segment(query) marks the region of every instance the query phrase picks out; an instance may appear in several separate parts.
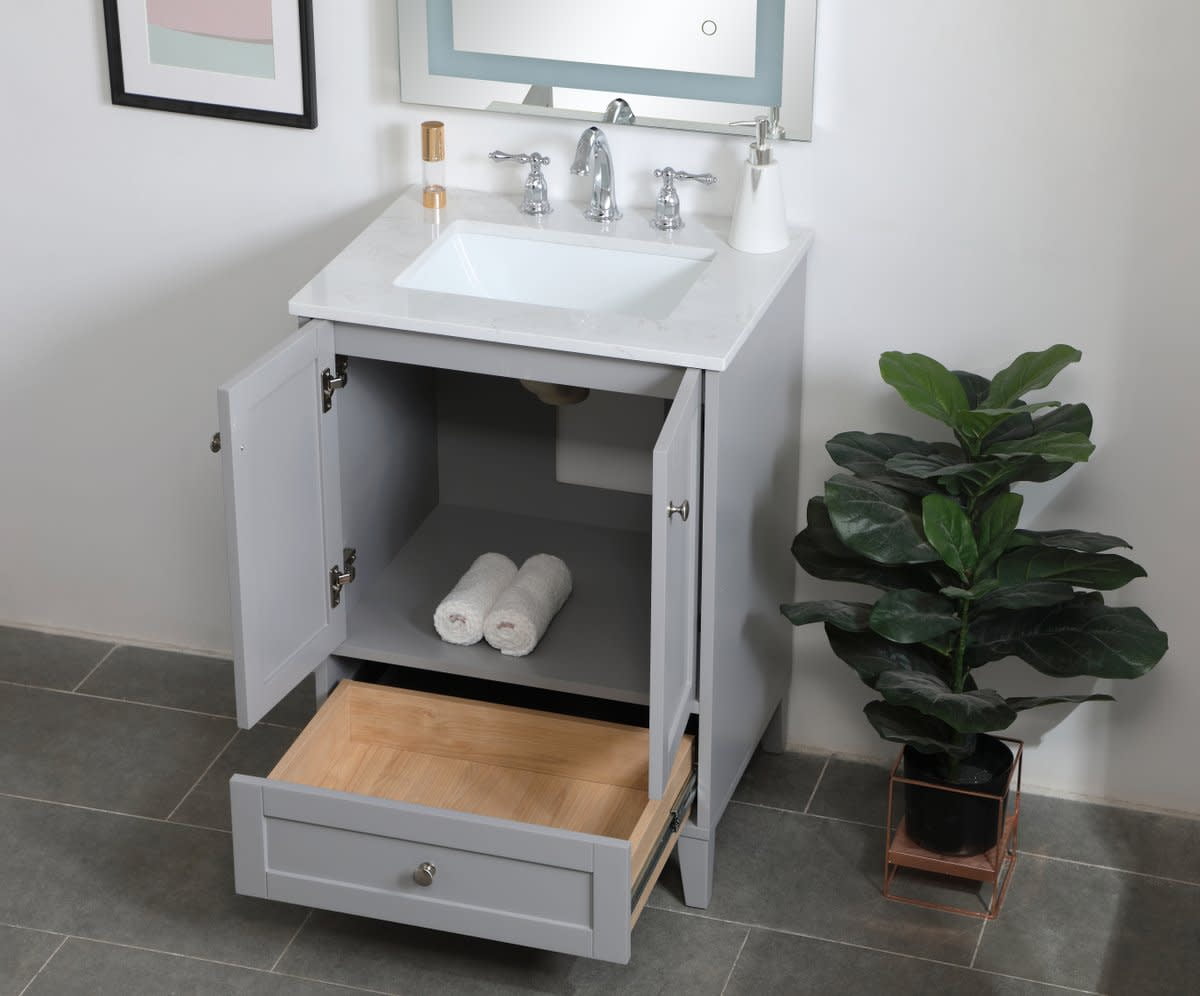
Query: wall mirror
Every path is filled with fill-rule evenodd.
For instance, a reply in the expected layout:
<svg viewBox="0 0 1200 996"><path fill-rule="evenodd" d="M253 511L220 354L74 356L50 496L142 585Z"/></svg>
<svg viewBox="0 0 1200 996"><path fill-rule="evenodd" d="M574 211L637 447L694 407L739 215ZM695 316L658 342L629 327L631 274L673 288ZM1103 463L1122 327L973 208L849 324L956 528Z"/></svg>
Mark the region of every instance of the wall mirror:
<svg viewBox="0 0 1200 996"><path fill-rule="evenodd" d="M599 122L605 121L727 134L749 134L754 116L769 115L774 137L808 141L811 135L816 0L607 0L600 4L578 0L397 0L400 49L401 97L405 102Z"/></svg>

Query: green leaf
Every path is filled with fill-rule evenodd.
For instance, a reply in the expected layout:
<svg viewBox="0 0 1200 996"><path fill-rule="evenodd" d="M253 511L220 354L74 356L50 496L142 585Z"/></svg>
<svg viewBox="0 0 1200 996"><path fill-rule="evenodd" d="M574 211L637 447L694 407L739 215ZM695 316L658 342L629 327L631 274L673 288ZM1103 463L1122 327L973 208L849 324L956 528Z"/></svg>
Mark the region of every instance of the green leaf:
<svg viewBox="0 0 1200 996"><path fill-rule="evenodd" d="M1041 402L1008 408L980 408L960 413L956 418L953 428L965 437L978 440L988 437L989 442L1010 438L1024 438L1033 434L1034 424L1030 414L1047 407L1058 407L1060 402Z"/></svg>
<svg viewBox="0 0 1200 996"><path fill-rule="evenodd" d="M1003 411L998 414L972 410L959 413L956 417L953 428L965 438L977 441L995 431L999 430L1013 419L1013 414Z"/></svg>
<svg viewBox="0 0 1200 996"><path fill-rule="evenodd" d="M1006 700L1009 706L1016 711L1019 712L1038 707L1066 703L1081 703L1095 701L1115 701L1112 695L1096 693L1097 694L1063 695L1040 697L1011 697Z"/></svg>
<svg viewBox="0 0 1200 996"><path fill-rule="evenodd" d="M951 426L956 415L969 407L965 390L957 377L936 360L922 354L890 351L880 356L879 367L883 380L894 388L909 407Z"/></svg>
<svg viewBox="0 0 1200 996"><path fill-rule="evenodd" d="M1045 401L1018 405L1005 408L986 408L982 407L974 409L975 412L982 415L995 416L1003 418L1011 417L1020 414L1031 413L1049 408L1060 408L1063 403L1056 401Z"/></svg>
<svg viewBox="0 0 1200 996"><path fill-rule="evenodd" d="M886 462L886 469L894 473L924 479L939 477L968 471L975 465L965 462L961 452L956 456L939 453L918 454L914 453L897 454Z"/></svg>
<svg viewBox="0 0 1200 996"><path fill-rule="evenodd" d="M840 473L828 480L825 487L826 506L834 529L843 543L851 549L876 562L888 564L928 563L939 559L936 551L927 543L921 530L919 513L912 496L876 483Z"/></svg>
<svg viewBox="0 0 1200 996"><path fill-rule="evenodd" d="M1013 587L1000 589L990 594L979 603L978 608L982 611L994 609L1022 609L1053 605L1072 600L1075 594L1074 588L1069 584L1056 581L1035 581Z"/></svg>
<svg viewBox="0 0 1200 996"><path fill-rule="evenodd" d="M1008 408L1022 395L1029 391L1047 386L1059 372L1068 365L1081 359L1081 351L1070 346L1059 344L1040 352L1029 352L1021 354L1016 360L992 379L990 391L984 401L984 408Z"/></svg>
<svg viewBox="0 0 1200 996"><path fill-rule="evenodd" d="M987 455L1005 457L1037 456L1049 462L1063 462L1070 463L1085 462L1095 450L1094 444L1083 433L1071 432L1048 431L1039 433L1024 439L1003 441L990 445L987 449Z"/></svg>
<svg viewBox="0 0 1200 996"><path fill-rule="evenodd" d="M962 458L961 450L952 444L944 443L931 443L892 433L869 433L852 431L837 434L826 443L826 449L833 460L840 466L860 476L874 477L883 472L887 461L894 456L907 453L931 454L941 452L948 452Z"/></svg>
<svg viewBox="0 0 1200 996"><path fill-rule="evenodd" d="M837 434L826 443L826 448L834 462L855 474L892 488L922 496L937 490L934 485L889 471L886 464L891 457L904 453L927 454L948 453L958 460L964 459L961 449L949 443L930 443L891 433L870 434L856 431Z"/></svg>
<svg viewBox="0 0 1200 996"><path fill-rule="evenodd" d="M1010 549L1021 546L1042 546L1070 550L1087 553L1097 553L1120 547L1131 549L1131 545L1121 538L1097 533L1069 529L1049 531L1015 530L1009 544Z"/></svg>
<svg viewBox="0 0 1200 996"><path fill-rule="evenodd" d="M1041 672L1056 677L1090 676L1104 678L1136 678L1153 668L1164 655L1168 646L1167 635L1156 627L1147 615L1138 608L1105 606L1099 594L1077 594L1073 601L1063 605L983 615L971 625L971 666L1008 656L1019 657Z"/></svg>
<svg viewBox="0 0 1200 996"><path fill-rule="evenodd" d="M846 631L858 632L868 630L871 605L866 603L825 600L780 605L781 611L789 621L798 626L816 622L824 622Z"/></svg>
<svg viewBox="0 0 1200 996"><path fill-rule="evenodd" d="M875 687L889 704L912 708L924 715L936 717L959 733L980 733L1006 729L1016 718L1017 714L998 693L992 690L979 690L957 693L945 682L934 676L906 671L891 671L880 676Z"/></svg>
<svg viewBox="0 0 1200 996"><path fill-rule="evenodd" d="M823 498L815 497L809 500L807 508L808 527L795 537L791 549L794 557L806 572L819 579L863 584L881 590L914 589L936 591L941 584L926 568L904 565L886 565L873 562L844 545L834 530Z"/></svg>
<svg viewBox="0 0 1200 996"><path fill-rule="evenodd" d="M922 502L923 526L926 537L947 564L965 579L975 569L979 555L971 524L965 512L957 501L940 494L932 494L925 497Z"/></svg>
<svg viewBox="0 0 1200 996"><path fill-rule="evenodd" d="M1013 416L997 425L994 429L981 439L981 449L985 449L996 442L1026 438L1034 434L1035 426L1033 418L1027 413L1022 413Z"/></svg>
<svg viewBox="0 0 1200 996"><path fill-rule="evenodd" d="M949 598L971 600L981 599L999 587L999 582L994 579L986 579L975 583L970 589L964 589L960 587L950 586L940 589L940 594Z"/></svg>
<svg viewBox="0 0 1200 996"><path fill-rule="evenodd" d="M952 728L934 717L924 715L913 709L880 701L873 701L864 706L864 713L881 738L889 741L908 745L923 753L935 754L943 753L955 758L964 758L975 752L976 740L974 734L959 738Z"/></svg>
<svg viewBox="0 0 1200 996"><path fill-rule="evenodd" d="M899 474L889 473L886 464L889 457L902 452L934 452L942 448L953 450L959 449L948 443L929 443L888 432L840 432L826 443L826 448L835 463L857 476L912 494L929 494L937 490L936 485Z"/></svg>
<svg viewBox="0 0 1200 996"><path fill-rule="evenodd" d="M900 644L916 644L931 640L960 626L962 621L956 613L954 604L940 596L913 590L887 592L877 600L870 614L870 628L884 638Z"/></svg>
<svg viewBox="0 0 1200 996"><path fill-rule="evenodd" d="M1089 437L1093 427L1093 418L1087 404L1067 404L1034 420L1034 432L1058 431L1079 433Z"/></svg>
<svg viewBox="0 0 1200 996"><path fill-rule="evenodd" d="M862 682L873 689L880 674L894 670L909 670L932 674L939 674L938 660L930 651L919 645L902 645L894 643L871 632L854 633L826 626L826 634L833 652L854 670Z"/></svg>
<svg viewBox="0 0 1200 996"><path fill-rule="evenodd" d="M1034 581L1056 581L1079 587L1101 590L1116 590L1135 578L1147 576L1144 568L1120 555L1082 553L1069 549L1023 546L1005 553L996 563L996 577L1006 589Z"/></svg>
<svg viewBox="0 0 1200 996"><path fill-rule="evenodd" d="M1007 493L999 496L989 504L980 517L979 522L979 560L976 566L977 574L986 571L1004 553L1016 529L1023 503L1022 495Z"/></svg>
<svg viewBox="0 0 1200 996"><path fill-rule="evenodd" d="M1035 457L1011 460L1016 466L1016 470L1011 478L1011 482L1022 481L1044 483L1055 479L1065 473L1076 465L1077 461L1048 461Z"/></svg>
<svg viewBox="0 0 1200 996"><path fill-rule="evenodd" d="M991 382L983 376L969 372L956 370L952 372L964 390L969 408L976 408L988 394Z"/></svg>
<svg viewBox="0 0 1200 996"><path fill-rule="evenodd" d="M889 461L889 469L916 477L936 478L938 484L949 491L952 483L972 496L984 494L1021 478L1025 466L1018 460L990 460L952 464L946 463L942 457L923 457L915 455L901 455Z"/></svg>

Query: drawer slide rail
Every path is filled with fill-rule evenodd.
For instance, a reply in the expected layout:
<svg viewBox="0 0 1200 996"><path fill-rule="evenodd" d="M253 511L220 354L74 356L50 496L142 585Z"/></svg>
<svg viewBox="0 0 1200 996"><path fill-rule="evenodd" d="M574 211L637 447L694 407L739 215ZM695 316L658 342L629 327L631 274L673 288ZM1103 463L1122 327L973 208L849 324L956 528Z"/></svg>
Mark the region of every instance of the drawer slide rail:
<svg viewBox="0 0 1200 996"><path fill-rule="evenodd" d="M671 808L670 818L656 845L654 850L631 891L631 904L636 906L643 894L656 880L656 870L664 854L696 801L697 791L697 773L694 768Z"/></svg>

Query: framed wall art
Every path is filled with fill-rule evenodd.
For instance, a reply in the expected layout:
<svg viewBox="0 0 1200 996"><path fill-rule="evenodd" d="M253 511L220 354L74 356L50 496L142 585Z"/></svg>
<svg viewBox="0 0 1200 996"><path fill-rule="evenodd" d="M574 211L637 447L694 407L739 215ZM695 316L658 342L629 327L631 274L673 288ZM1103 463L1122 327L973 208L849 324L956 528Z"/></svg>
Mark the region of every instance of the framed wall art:
<svg viewBox="0 0 1200 996"><path fill-rule="evenodd" d="M213 116L312 129L317 125L313 49L312 0L103 0L111 87L113 104Z"/></svg>

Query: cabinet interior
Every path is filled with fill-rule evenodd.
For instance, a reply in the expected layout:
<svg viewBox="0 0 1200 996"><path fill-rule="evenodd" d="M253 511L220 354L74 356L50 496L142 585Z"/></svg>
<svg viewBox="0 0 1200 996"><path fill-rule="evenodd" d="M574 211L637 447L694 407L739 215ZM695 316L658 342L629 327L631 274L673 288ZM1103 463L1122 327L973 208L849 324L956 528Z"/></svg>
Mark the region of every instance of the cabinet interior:
<svg viewBox="0 0 1200 996"><path fill-rule="evenodd" d="M647 731L636 727L344 680L268 777L276 780L632 841L635 871L644 866L656 833L691 772L693 737L685 736L676 755L669 790L661 800L647 798Z"/></svg>
<svg viewBox="0 0 1200 996"><path fill-rule="evenodd" d="M337 653L350 657L639 704L648 702L650 610L650 496L558 482L555 475L557 410L525 390L517 380L352 357L348 386L336 394L344 545L356 549L356 581L346 589L347 639ZM561 556L573 573L574 591L537 648L525 658L505 657L483 642L469 648L451 645L439 640L432 626L433 610L479 553L501 551L519 564L536 552ZM667 405L653 415L660 429Z"/></svg>

